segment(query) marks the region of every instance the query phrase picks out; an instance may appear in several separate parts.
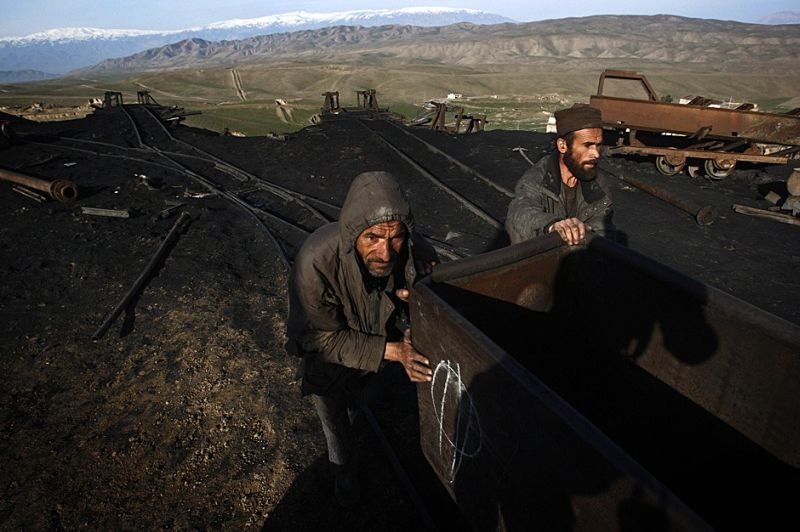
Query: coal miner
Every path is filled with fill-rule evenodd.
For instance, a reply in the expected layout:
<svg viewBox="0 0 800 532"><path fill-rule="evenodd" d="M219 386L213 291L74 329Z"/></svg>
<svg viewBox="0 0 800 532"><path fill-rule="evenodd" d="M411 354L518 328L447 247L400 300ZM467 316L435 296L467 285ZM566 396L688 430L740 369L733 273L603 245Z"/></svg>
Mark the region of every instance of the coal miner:
<svg viewBox="0 0 800 532"><path fill-rule="evenodd" d="M366 401L379 387L378 372L391 361L402 364L409 379L416 383L430 381L432 372L427 358L416 351L411 343L407 303L408 289L417 278L430 272L436 258L434 251L414 230L414 222L408 202L392 175L385 172L366 172L357 176L350 187L338 221L321 227L308 237L298 254L290 275L289 293L288 352L301 356L302 394L311 396L323 428L330 462L335 475L335 495L340 504L347 506L358 501L357 459L352 424L359 402Z"/></svg>
<svg viewBox="0 0 800 532"><path fill-rule="evenodd" d="M541 159L523 174L515 187L515 196L509 206L506 225L512 244L556 231L567 244L572 245L583 243L587 228L603 236L613 234L611 195L605 178L598 169L602 139L601 111L586 105L577 104L572 107L555 112L557 135L554 151Z"/></svg>

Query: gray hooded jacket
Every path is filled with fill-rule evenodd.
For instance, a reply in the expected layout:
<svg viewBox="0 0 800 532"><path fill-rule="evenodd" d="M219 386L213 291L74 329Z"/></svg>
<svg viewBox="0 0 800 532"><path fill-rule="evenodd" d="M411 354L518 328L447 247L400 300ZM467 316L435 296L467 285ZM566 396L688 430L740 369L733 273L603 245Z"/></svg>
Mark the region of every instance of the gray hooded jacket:
<svg viewBox="0 0 800 532"><path fill-rule="evenodd" d="M383 360L388 324L397 304L392 294L396 288L410 287L416 279L414 256L434 261L435 254L430 246L414 232L414 223L408 202L391 174L384 172L366 172L356 177L350 187L338 221L319 228L305 241L298 254L290 275L289 287L288 352L304 357L302 390L304 394L324 394L360 375L378 370ZM407 240L394 271L383 286L364 270L355 247L356 238L367 228L375 224L399 219L407 228Z"/></svg>
<svg viewBox="0 0 800 532"><path fill-rule="evenodd" d="M561 178L558 152L554 151L551 155L544 157L525 172L518 182L515 189L515 198L510 202L506 223L506 228L512 244L543 235L546 227L553 223L566 218L565 198ZM577 218L590 226L595 233L613 238L614 228L612 221L612 201L606 178L601 171L597 178L587 182L580 181L576 193Z"/></svg>

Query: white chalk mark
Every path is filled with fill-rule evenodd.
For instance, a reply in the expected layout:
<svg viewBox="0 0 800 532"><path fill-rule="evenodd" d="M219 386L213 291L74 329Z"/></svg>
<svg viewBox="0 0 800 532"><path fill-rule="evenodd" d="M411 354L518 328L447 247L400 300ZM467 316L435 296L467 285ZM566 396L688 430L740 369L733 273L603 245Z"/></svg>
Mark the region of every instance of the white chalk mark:
<svg viewBox="0 0 800 532"><path fill-rule="evenodd" d="M447 476L450 483L454 481L465 458L475 457L481 449L481 439L482 435L478 413L471 396L462 381L460 367L458 363L453 364L449 361L443 360L436 365L431 383L431 397L439 429L439 452L449 465ZM445 425L445 420L455 418L455 422L452 428L453 437L451 438ZM442 378L444 378L441 391L441 399L437 400L438 391L437 384L441 384ZM447 445L443 446L446 441Z"/></svg>

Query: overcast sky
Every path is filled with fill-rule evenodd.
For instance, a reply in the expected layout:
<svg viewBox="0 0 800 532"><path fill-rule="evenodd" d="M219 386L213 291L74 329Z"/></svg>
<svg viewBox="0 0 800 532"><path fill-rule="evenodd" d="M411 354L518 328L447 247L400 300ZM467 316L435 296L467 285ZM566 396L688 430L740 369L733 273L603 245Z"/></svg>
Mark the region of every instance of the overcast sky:
<svg viewBox="0 0 800 532"><path fill-rule="evenodd" d="M396 8L414 6L441 6L479 9L502 15L518 21L528 21L599 14L653 14L666 13L692 17L755 22L765 15L780 11L799 11L797 0L763 0L756 2L720 0L611 0L566 1L514 0L434 0L410 1L358 0L317 1L193 0L0 0L0 37L21 36L49 29L65 27L94 27L108 29L181 29L236 18L251 18L294 11L327 12L366 9Z"/></svg>

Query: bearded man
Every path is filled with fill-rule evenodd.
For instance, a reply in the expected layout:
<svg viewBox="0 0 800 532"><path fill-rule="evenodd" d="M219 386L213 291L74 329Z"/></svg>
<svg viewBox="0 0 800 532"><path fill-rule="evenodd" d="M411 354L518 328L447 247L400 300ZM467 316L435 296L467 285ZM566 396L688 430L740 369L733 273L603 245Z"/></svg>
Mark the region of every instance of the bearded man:
<svg viewBox="0 0 800 532"><path fill-rule="evenodd" d="M577 245L584 241L587 229L608 237L614 230L612 219L612 202L606 179L598 169L603 135L600 110L585 105L577 104L572 107L555 112L557 131L554 150L550 156L545 156L522 175L515 188L515 197L510 203L506 223L506 227L512 244L556 231L568 245Z"/></svg>
<svg viewBox="0 0 800 532"><path fill-rule="evenodd" d="M435 252L415 230L411 209L399 185L390 173L384 172L366 172L357 176L351 184L338 221L321 227L308 237L297 255L289 280L288 352L301 357L302 394L311 397L321 422L327 445L329 461L335 474L335 497L342 506L349 506L358 501L360 492L357 476L357 458L352 423L358 408L381 386L376 374L387 364L396 362L402 365L410 381L416 383L430 382L432 373L428 360L411 345L407 303L408 290L418 277L428 274L436 260Z"/></svg>

